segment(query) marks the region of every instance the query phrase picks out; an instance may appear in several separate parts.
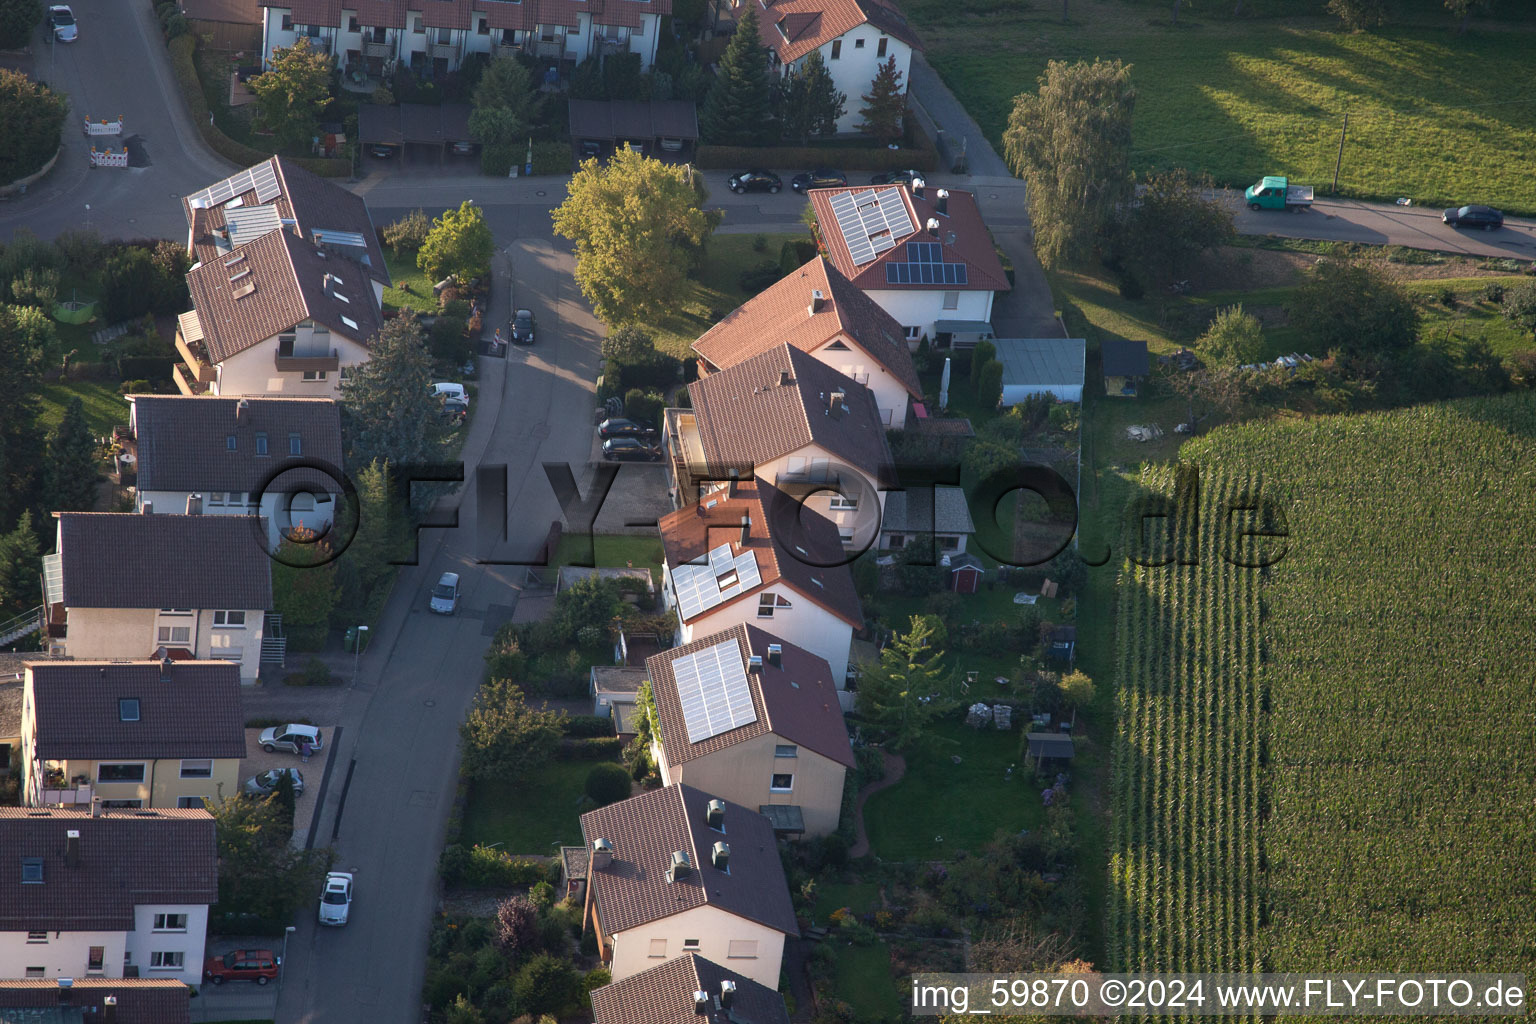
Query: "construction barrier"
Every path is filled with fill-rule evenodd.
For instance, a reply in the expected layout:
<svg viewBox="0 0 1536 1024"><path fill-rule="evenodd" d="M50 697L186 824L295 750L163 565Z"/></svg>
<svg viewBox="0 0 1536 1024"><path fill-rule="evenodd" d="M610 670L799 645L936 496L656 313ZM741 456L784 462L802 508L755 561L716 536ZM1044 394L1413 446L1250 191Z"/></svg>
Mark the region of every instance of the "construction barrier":
<svg viewBox="0 0 1536 1024"><path fill-rule="evenodd" d="M111 150L99 151L92 146L90 157L92 167L128 167L128 151L126 147L118 153Z"/></svg>
<svg viewBox="0 0 1536 1024"><path fill-rule="evenodd" d="M84 134L88 136L109 135L121 135L123 131L123 118L120 114L116 122L106 120L94 121L87 116L84 121Z"/></svg>

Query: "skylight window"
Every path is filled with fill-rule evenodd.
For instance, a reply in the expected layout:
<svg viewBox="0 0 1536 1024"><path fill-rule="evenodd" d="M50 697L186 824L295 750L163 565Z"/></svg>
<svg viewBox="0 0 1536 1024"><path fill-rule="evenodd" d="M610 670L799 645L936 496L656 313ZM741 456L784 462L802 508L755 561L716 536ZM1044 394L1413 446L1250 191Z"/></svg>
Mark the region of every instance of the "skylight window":
<svg viewBox="0 0 1536 1024"><path fill-rule="evenodd" d="M43 857L23 857L22 862L22 883L27 884L41 884L43 880Z"/></svg>
<svg viewBox="0 0 1536 1024"><path fill-rule="evenodd" d="M135 722L140 720L140 701L136 698L119 698L119 713L120 721L127 722Z"/></svg>
<svg viewBox="0 0 1536 1024"><path fill-rule="evenodd" d="M344 315L339 319L352 330L358 330L358 323L352 319Z"/></svg>

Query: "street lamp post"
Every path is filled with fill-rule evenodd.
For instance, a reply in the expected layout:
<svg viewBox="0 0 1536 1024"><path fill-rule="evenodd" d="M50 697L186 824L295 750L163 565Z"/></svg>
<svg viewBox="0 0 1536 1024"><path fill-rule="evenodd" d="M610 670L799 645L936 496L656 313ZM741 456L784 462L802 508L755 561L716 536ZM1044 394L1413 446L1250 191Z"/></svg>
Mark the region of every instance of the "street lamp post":
<svg viewBox="0 0 1536 1024"><path fill-rule="evenodd" d="M357 628L357 634L354 647L354 670L352 676L352 682L355 684L361 647L362 647L369 629L368 625L359 625Z"/></svg>
<svg viewBox="0 0 1536 1024"><path fill-rule="evenodd" d="M287 957L286 951L289 937L297 928L292 925L286 926L283 938L282 952L279 959L279 971L277 995L277 1000L280 1001L283 982L285 973Z"/></svg>

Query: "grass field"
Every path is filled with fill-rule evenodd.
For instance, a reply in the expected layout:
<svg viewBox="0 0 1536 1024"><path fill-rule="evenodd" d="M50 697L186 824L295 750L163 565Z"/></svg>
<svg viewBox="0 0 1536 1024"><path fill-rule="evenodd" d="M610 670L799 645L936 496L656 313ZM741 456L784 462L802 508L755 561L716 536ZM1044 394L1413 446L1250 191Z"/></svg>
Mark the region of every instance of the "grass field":
<svg viewBox="0 0 1536 1024"><path fill-rule="evenodd" d="M707 258L694 279L689 281L691 292L680 313L663 318L646 328L654 334L657 348L684 359L692 357L690 345L725 315L751 297L740 288L738 280L741 273L765 261L777 262L784 242L807 237L804 231L791 233L758 235L743 234L715 234L709 241ZM764 241L762 252L754 249L754 242L760 236Z"/></svg>
<svg viewBox="0 0 1536 1024"><path fill-rule="evenodd" d="M46 430L52 430L61 422L68 404L73 397L80 397L93 437L109 436L113 425L127 423L129 408L115 381L72 380L67 382L54 381L43 384L39 391L41 397L39 422Z"/></svg>
<svg viewBox="0 0 1536 1024"><path fill-rule="evenodd" d="M839 998L847 1001L857 1012L856 1020L882 1021L903 1019L903 990L892 976L890 949L885 943L868 946L843 946L838 949L834 977L834 989Z"/></svg>
<svg viewBox="0 0 1536 1024"><path fill-rule="evenodd" d="M1526 971L1536 939L1536 897L1529 884L1531 836L1536 833L1536 776L1517 767L1528 761L1536 687L1521 657L1536 589L1536 557L1528 541L1536 527L1536 398L1523 394L1366 415L1250 424L1221 430L1183 445L1179 458L1201 468L1199 523L1175 511L1176 552L1199 564L1125 568L1120 582L1118 727L1114 745L1111 892L1107 929L1112 970L1399 971L1415 964L1456 963L1464 970ZM1284 513L1288 547L1283 558L1261 573L1220 559L1222 507L1255 485L1262 467L1262 490ZM1145 491L1168 493L1173 471L1164 467L1143 476Z"/></svg>
<svg viewBox="0 0 1536 1024"><path fill-rule="evenodd" d="M594 806L584 792L585 778L596 762L585 760L552 760L532 776L514 783L476 783L472 786L463 821L462 843L467 846L501 843L501 848L512 854L554 855L559 844L582 845L579 816Z"/></svg>
<svg viewBox="0 0 1536 1024"><path fill-rule="evenodd" d="M393 286L384 290L384 304L397 307L413 309L420 315L437 315L438 305L432 290L433 282L416 266L414 253L398 257L386 249L385 258Z"/></svg>
<svg viewBox="0 0 1536 1024"><path fill-rule="evenodd" d="M1268 173L1327 188L1331 185L1344 115L1350 120L1338 190L1345 195L1373 198L1412 197L1416 203L1486 202L1515 212L1536 212L1536 182L1527 172L1526 155L1536 146L1536 28L1529 5L1503 3L1498 23L1476 20L1461 38L1439 1L1409 0L1397 4L1388 26L1368 33L1342 34L1334 17L1290 14L1320 8L1321 3L1248 3L1249 16L1229 21L1233 3L1185 3L1178 26L1169 25L1172 3L1117 0L1070 0L1071 24L1061 25L1059 3L1018 0L905 0L904 9L924 40L928 59L997 147L1015 94L1033 89L1048 60L1117 58L1132 64L1137 93L1132 160L1139 172L1175 165L1210 171L1222 183L1242 188Z"/></svg>
<svg viewBox="0 0 1536 1024"><path fill-rule="evenodd" d="M661 574L660 570L663 554L662 542L658 536L645 536L594 534L592 538L594 564L599 567L622 567L651 568L654 581L659 583ZM572 563L577 557L581 538L563 533L557 545L551 569Z"/></svg>

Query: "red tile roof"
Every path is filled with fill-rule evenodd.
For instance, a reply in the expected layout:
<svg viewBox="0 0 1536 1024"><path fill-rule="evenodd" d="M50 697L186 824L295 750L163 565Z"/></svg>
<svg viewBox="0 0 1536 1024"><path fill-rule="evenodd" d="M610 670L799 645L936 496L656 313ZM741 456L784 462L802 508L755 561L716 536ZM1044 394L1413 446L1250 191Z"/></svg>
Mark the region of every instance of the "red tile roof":
<svg viewBox="0 0 1536 1024"><path fill-rule="evenodd" d="M811 190L809 195L827 251L834 265L859 288L866 291L1012 290L972 192L949 190L945 215L937 213L940 189L928 185L920 198L905 184L898 183L884 186L862 186ZM861 266L855 263L831 207L831 197L846 193L871 193L884 202L888 198L902 203L915 229L895 239L896 244ZM968 284L892 284L887 282L886 264L907 262L906 242L936 242L942 246L943 262L962 263L967 267ZM939 225L937 235L928 232L927 221L936 220Z"/></svg>
<svg viewBox="0 0 1536 1024"><path fill-rule="evenodd" d="M173 979L75 977L67 990L61 987L58 979L13 979L0 981L0 1020L44 1024L48 1021L111 1021L115 1024L189 1024L190 1004L187 985ZM105 998L110 995L117 1000L109 1018ZM72 1009L82 1010L86 1016L64 1016ZM10 1012L22 1010L34 1011L36 1016Z"/></svg>
<svg viewBox="0 0 1536 1024"><path fill-rule="evenodd" d="M589 867L589 884L603 930L607 936L706 905L797 937L798 930L771 823L759 812L725 800L724 834L709 827L704 817L711 795L681 783L636 796L581 815L581 827L588 851L599 837L612 843L615 852L607 868ZM675 851L687 853L692 868L687 877L668 882L668 870ZM716 869L711 860L713 845L719 840L729 844L729 872Z"/></svg>
<svg viewBox="0 0 1536 1024"><path fill-rule="evenodd" d="M884 34L892 36L921 51L922 44L899 9L887 0L755 0L759 5L759 31L761 43L778 55L780 63L789 63L867 22Z"/></svg>
<svg viewBox="0 0 1536 1024"><path fill-rule="evenodd" d="M666 961L658 966L594 990L591 994L594 1024L789 1024L790 1020L783 998L778 992L697 955L692 953ZM735 990L731 1007L715 1010L713 1000L721 991L721 981L733 981ZM712 999L709 1015L702 1015L696 1012L694 992L706 992Z"/></svg>
<svg viewBox="0 0 1536 1024"><path fill-rule="evenodd" d="M842 273L818 256L736 309L693 343L692 349L715 369L726 369L784 343L811 354L835 338L846 337L895 377L914 398L922 399L922 389L901 324L849 281ZM812 311L812 292L821 291L818 310Z"/></svg>
<svg viewBox="0 0 1536 1024"><path fill-rule="evenodd" d="M821 657L750 624L738 624L730 629L701 638L683 646L653 656L646 661L663 738L664 753L669 764L680 764L769 733L851 768L854 762L847 730L828 663ZM672 667L678 659L733 640L738 646L743 667L752 654L762 658L761 671L746 674L756 718L751 723L695 743L689 741L682 705ZM778 668L769 663L768 646L777 643L782 649Z"/></svg>

